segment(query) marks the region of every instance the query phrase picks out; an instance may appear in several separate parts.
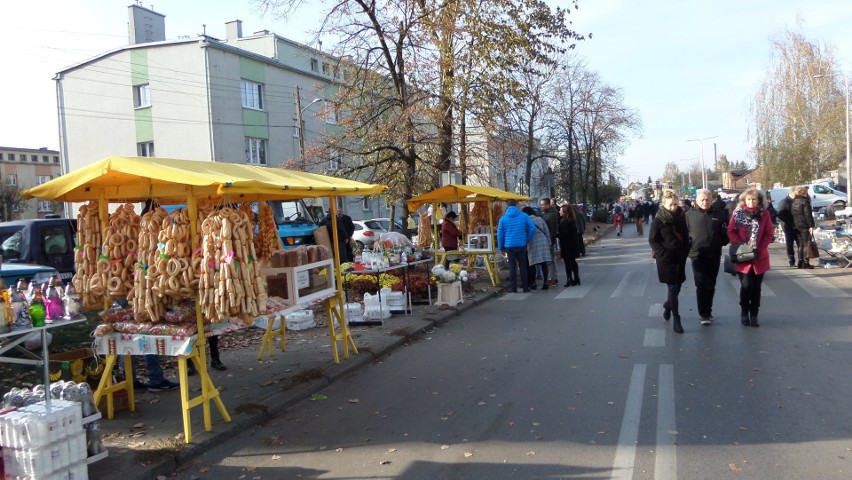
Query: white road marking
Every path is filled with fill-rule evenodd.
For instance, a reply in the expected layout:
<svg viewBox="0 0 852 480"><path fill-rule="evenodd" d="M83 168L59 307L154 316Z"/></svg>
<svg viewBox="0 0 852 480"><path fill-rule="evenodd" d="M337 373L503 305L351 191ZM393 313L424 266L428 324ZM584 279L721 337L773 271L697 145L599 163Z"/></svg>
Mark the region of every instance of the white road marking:
<svg viewBox="0 0 852 480"><path fill-rule="evenodd" d="M673 364L661 364L659 368L658 389L657 423L656 442L656 455L654 471L654 480L677 480L676 429L675 401L673 371Z"/></svg>
<svg viewBox="0 0 852 480"><path fill-rule="evenodd" d="M611 298L624 297L639 297L643 296L649 276L648 271L629 271L622 279L616 290L612 293Z"/></svg>
<svg viewBox="0 0 852 480"><path fill-rule="evenodd" d="M618 441L611 479L628 480L633 479L637 443L642 404L646 370L646 364L636 364L633 369L626 402L625 409Z"/></svg>
<svg viewBox="0 0 852 480"><path fill-rule="evenodd" d="M508 301L526 300L531 294L531 292L519 292L515 293L508 293L499 298L499 300L503 301L510 300Z"/></svg>
<svg viewBox="0 0 852 480"><path fill-rule="evenodd" d="M643 346L646 347L665 347L665 334L666 330L661 328L648 328L645 330L645 334Z"/></svg>
<svg viewBox="0 0 852 480"><path fill-rule="evenodd" d="M846 298L850 297L850 294L833 285L825 280L816 276L811 276L807 277L802 277L792 278L793 281L813 297L818 298Z"/></svg>
<svg viewBox="0 0 852 480"><path fill-rule="evenodd" d="M593 272L588 274L584 274L581 268L580 275L582 283L580 286L564 287L560 285L552 288L561 288L562 290L555 298L557 299L582 298L586 296L594 287L602 276L602 274L598 272Z"/></svg>
<svg viewBox="0 0 852 480"><path fill-rule="evenodd" d="M768 286L765 278L761 286L761 297L777 297L773 289ZM737 295L739 295L740 286L740 282L738 277L731 277L729 280L731 285L735 290Z"/></svg>
<svg viewBox="0 0 852 480"><path fill-rule="evenodd" d="M663 304L661 303L657 303L649 305L649 311L648 316L651 317L655 317L662 318L663 310Z"/></svg>

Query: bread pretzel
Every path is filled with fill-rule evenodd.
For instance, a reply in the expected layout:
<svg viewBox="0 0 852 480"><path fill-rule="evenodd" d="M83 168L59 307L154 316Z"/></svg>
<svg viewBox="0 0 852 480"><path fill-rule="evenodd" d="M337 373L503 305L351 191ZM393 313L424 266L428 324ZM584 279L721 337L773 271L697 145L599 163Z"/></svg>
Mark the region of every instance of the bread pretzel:
<svg viewBox="0 0 852 480"><path fill-rule="evenodd" d="M124 241L124 237L122 234L118 233L113 233L109 238L109 245L113 246L117 246L122 244Z"/></svg>
<svg viewBox="0 0 852 480"><path fill-rule="evenodd" d="M180 288L179 280L177 276L171 276L168 280L168 287L170 291L175 292L179 292Z"/></svg>
<svg viewBox="0 0 852 480"><path fill-rule="evenodd" d="M175 277L179 273L180 269L180 265L177 259L170 259L167 264L166 272L169 277Z"/></svg>
<svg viewBox="0 0 852 480"><path fill-rule="evenodd" d="M107 283L107 290L111 295L115 295L119 294L122 286L121 278L113 276L109 279Z"/></svg>

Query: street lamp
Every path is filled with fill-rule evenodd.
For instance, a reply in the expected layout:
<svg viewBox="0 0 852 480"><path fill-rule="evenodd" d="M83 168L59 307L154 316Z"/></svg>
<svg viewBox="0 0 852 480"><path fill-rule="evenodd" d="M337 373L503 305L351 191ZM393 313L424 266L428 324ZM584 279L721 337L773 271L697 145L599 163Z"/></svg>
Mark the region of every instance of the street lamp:
<svg viewBox="0 0 852 480"><path fill-rule="evenodd" d="M845 91L845 119L846 141L846 185L847 201L846 206L849 206L850 195L852 195L852 190L850 190L850 184L852 181L850 178L852 172L852 168L850 168L850 132L849 117L850 99L848 78L845 74L843 75ZM819 75L814 75L814 78L834 77L834 74L821 74Z"/></svg>
<svg viewBox="0 0 852 480"><path fill-rule="evenodd" d="M701 154L702 186L703 190L707 188L707 183L705 166L703 152L703 141L715 138L718 138L718 136L713 136L709 137L692 139L688 139L687 142L699 141L701 146Z"/></svg>
<svg viewBox="0 0 852 480"><path fill-rule="evenodd" d="M298 86L296 86L296 101L297 129L299 148L300 159L299 159L301 171L305 171L305 166L304 159L305 153L304 138L302 124L302 116L305 111L315 103L326 101L322 98L314 98L309 104L303 108L301 106L301 100Z"/></svg>

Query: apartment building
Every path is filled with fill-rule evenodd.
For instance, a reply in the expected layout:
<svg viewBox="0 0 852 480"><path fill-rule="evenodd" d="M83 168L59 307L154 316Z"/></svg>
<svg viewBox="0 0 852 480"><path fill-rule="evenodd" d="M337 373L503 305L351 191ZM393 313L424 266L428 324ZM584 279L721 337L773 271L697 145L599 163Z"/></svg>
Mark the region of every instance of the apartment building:
<svg viewBox="0 0 852 480"><path fill-rule="evenodd" d="M36 186L60 175L61 173L60 156L59 152L45 148L33 149L0 146L0 184L4 188L10 187L22 190ZM16 212L10 220L43 218L47 215L61 213L61 204L43 200L31 199L25 202L25 207Z"/></svg>
<svg viewBox="0 0 852 480"><path fill-rule="evenodd" d="M56 76L63 171L73 170L108 156L146 156L263 165L277 168L281 164L322 174L334 166L303 158L304 147L335 127L337 113L332 99L343 76L339 59L264 30L244 37L241 20L226 23L226 38L222 40L207 35L166 41L164 15L138 5L130 5L129 11L129 44L64 69Z"/></svg>

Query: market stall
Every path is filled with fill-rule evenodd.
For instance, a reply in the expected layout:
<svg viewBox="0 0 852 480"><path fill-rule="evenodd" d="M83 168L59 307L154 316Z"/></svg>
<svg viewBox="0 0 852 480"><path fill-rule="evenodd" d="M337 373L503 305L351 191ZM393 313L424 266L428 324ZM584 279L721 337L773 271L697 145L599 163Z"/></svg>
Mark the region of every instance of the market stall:
<svg viewBox="0 0 852 480"><path fill-rule="evenodd" d="M124 357L126 379L113 385L111 375L103 375L95 394L95 403L106 395L108 416L112 417L113 393L122 390L127 391L129 406L134 409L132 373L130 355L142 353L170 354L178 357L182 411L186 443L191 443L190 410L199 405L203 407L205 430L211 431L210 402L214 402L226 422L230 418L206 369L204 329L235 315L250 324L254 315L265 313L265 292L257 291L261 283L253 244L249 245L252 231L246 228L247 214L233 206L247 202L258 202L262 210L263 201L329 197L332 222L336 223L336 197L352 195L364 196L383 192L387 187L320 175L251 165L143 157L108 157L102 160L22 192L22 197L67 202L89 202L81 208L78 219L89 218L92 224L86 226L87 240L78 243L78 260L88 263L89 270L78 274L89 274L93 280L80 295L91 302L103 298L101 308L106 310L111 300L123 293L137 296L134 311L156 323L161 312L148 301L169 296L194 300L195 329L174 335L166 329L170 342L143 332L120 351L117 337L102 342L106 355L106 371L111 371L120 356ZM126 228L126 222L112 219L124 207L126 215L133 208L128 202L147 202L163 205L186 205L181 221L171 217L160 219L162 227L151 221L151 232L139 231L138 239L132 238L133 233L120 234L116 228ZM337 289L324 303L335 363L339 363L338 341L346 358L357 349L342 316L342 293ZM201 394L193 399L189 396L187 359L194 364L201 382ZM143 277L149 282L156 274L164 277L159 290L134 288L133 280ZM332 285L340 285L340 268L336 257L332 256L334 268ZM155 246L148 245L153 256L146 262L141 255L144 243L153 241ZM107 285L100 283L91 268L104 275L114 273ZM109 203L121 204L113 215L109 214ZM332 224L333 244L337 244L337 228ZM302 285L290 300L297 304ZM290 285L296 284L296 273L291 271ZM165 242L156 232L170 234ZM310 294L311 288L304 288L305 297Z"/></svg>
<svg viewBox="0 0 852 480"><path fill-rule="evenodd" d="M435 211L440 210L440 203L457 203L466 204L480 202L486 202L488 210L488 231L481 233L465 232L467 241L464 250L450 251L440 251L440 235L437 229L437 223L433 221L433 247L436 253L435 260L436 265L441 265L448 256L468 258L468 270L472 269L477 257L482 257L493 286L500 285L496 260L496 230L494 226L493 203L497 201L513 200L522 201L530 200L530 197L512 193L489 187L466 185L448 185L406 201L411 212L427 204L432 204Z"/></svg>

